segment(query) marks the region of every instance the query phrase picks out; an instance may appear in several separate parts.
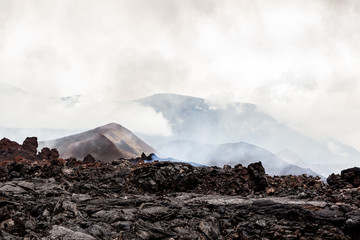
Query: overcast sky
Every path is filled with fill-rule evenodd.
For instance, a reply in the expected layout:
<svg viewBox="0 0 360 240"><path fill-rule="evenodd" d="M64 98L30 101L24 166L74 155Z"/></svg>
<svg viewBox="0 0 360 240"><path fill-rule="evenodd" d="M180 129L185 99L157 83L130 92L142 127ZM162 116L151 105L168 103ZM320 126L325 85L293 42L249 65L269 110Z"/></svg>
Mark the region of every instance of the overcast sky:
<svg viewBox="0 0 360 240"><path fill-rule="evenodd" d="M134 0L128 1L108 0L0 0L0 127L52 127L69 128L90 127L104 122L134 123L130 128L136 128L136 124L130 120L130 115L112 114L111 119L106 117L113 111L112 100L128 100L163 92L168 92L208 98L218 102L235 101L256 103L259 108L299 131L317 138L331 137L360 149L360 84L360 2L356 0L250 0L219 1L215 0ZM163 124L161 116L154 114L155 124Z"/></svg>

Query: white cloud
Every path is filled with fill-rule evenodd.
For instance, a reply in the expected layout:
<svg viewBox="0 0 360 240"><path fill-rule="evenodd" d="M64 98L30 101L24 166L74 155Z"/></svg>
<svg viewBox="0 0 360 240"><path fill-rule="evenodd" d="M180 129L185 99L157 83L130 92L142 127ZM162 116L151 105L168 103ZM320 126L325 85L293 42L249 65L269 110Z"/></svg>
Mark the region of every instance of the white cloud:
<svg viewBox="0 0 360 240"><path fill-rule="evenodd" d="M16 89L12 92L0 95L0 102L5 103L0 105L0 112L4 113L0 119L0 126L14 128L20 127L25 128L89 129L112 122L116 122L133 131L140 132L150 135L170 136L172 134L171 127L161 113L156 113L153 109L134 103L122 103L98 99L88 95L82 96L72 96L61 98L50 98L40 95L32 95L21 92Z"/></svg>
<svg viewBox="0 0 360 240"><path fill-rule="evenodd" d="M359 106L360 102L359 89L360 41L359 23L360 3L354 0L344 1L313 0L297 1L274 0L184 1L167 0L106 1L94 0L81 1L59 0L50 1L42 0L27 1L15 0L0 0L0 82L5 82L22 89L26 94L15 93L2 95L0 100L12 103L12 106L1 104L1 111L7 111L0 124L5 125L44 125L73 127L83 124L94 125L106 120L90 112L92 105L102 108L100 103L137 98L159 92L170 92L216 99L223 93L232 93L220 98L222 103L232 100L256 103L263 109L297 129L319 137L332 137L353 145L360 150L358 123L360 119ZM81 95L85 98L73 107L64 108L58 101L61 97Z"/></svg>

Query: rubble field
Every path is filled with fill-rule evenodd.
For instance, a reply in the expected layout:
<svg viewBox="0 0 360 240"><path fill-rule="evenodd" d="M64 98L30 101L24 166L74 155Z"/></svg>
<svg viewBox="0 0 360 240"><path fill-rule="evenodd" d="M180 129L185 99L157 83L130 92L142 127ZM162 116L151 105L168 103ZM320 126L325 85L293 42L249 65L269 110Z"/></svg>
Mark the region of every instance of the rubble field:
<svg viewBox="0 0 360 240"><path fill-rule="evenodd" d="M260 161L247 166L195 167L187 163L169 162L154 162L144 163L144 158L116 160L110 163L97 161L89 155L83 161L73 158L61 159L56 149L43 149L37 154L37 138L28 138L20 145L7 139L0 140L0 239L169 239L360 239L360 168L345 169L339 174L331 174L325 184L319 177L307 176L268 176Z"/></svg>

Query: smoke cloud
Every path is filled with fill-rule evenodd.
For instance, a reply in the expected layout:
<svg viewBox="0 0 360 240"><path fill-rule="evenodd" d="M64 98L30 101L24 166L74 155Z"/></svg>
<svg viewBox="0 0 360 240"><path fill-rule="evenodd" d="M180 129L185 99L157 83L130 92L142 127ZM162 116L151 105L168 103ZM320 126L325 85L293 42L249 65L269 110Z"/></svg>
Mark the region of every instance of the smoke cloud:
<svg viewBox="0 0 360 240"><path fill-rule="evenodd" d="M344 1L322 0L314 1L256 0L251 2L242 0L214 1L136 0L132 1L98 0L77 1L63 0L45 1L0 0L0 95L2 117L0 123L3 127L22 127L35 126L57 128L84 128L111 121L116 121L133 130L149 131L143 123L135 124L119 113L112 104L112 100L123 101L162 92L170 92L218 100L220 106L231 100L253 103L295 129L319 138L332 137L359 148L360 130L357 126L360 119L359 107L360 103L359 89L360 39L359 24L360 2L353 0ZM171 134L165 120L150 110L138 110L154 117L155 126L159 134ZM81 96L79 100L60 101L69 96Z"/></svg>
<svg viewBox="0 0 360 240"><path fill-rule="evenodd" d="M27 128L26 133L37 136L39 128L52 129L70 129L77 133L76 129L81 130L89 129L104 125L110 122L115 122L120 124L132 131L139 132L149 135L167 136L171 135L171 129L167 121L161 113L157 113L149 107L145 107L135 103L122 103L94 98L88 95L83 96L78 95L60 98L50 98L24 93L16 88L7 87L12 90L15 89L16 93L2 93L0 97L0 101L4 103L12 103L10 104L1 104L0 112L6 113L0 118L0 126L5 126L9 128ZM15 135L5 136L9 138L19 139L14 131ZM31 128L38 128L33 130L32 134Z"/></svg>

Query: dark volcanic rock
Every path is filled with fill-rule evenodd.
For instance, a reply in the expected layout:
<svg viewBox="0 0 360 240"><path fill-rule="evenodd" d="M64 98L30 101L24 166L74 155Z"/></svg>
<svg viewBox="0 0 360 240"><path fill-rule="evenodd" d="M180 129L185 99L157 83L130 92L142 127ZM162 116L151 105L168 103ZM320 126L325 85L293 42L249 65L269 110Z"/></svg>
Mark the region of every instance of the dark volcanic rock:
<svg viewBox="0 0 360 240"><path fill-rule="evenodd" d="M248 168L238 165L234 168L226 168L212 167L208 168L204 167L193 167L192 165L184 163L168 162L156 162L153 164L149 164L134 170L134 173L129 181L142 192L156 193L173 192L189 192L206 193L239 194L260 191L264 190L267 185L267 181L264 169L260 162L249 165Z"/></svg>
<svg viewBox="0 0 360 240"><path fill-rule="evenodd" d="M37 138L35 137L29 137L24 140L23 145L19 145L18 143L8 140L10 139L3 138L0 142L0 161L4 161L11 160L15 159L17 157L21 157L30 160L35 160L37 157L37 149L38 145Z"/></svg>
<svg viewBox="0 0 360 240"><path fill-rule="evenodd" d="M24 141L21 150L23 155L26 155L22 157L24 157L28 159L32 160L36 158L38 144L37 139L37 137L27 137Z"/></svg>
<svg viewBox="0 0 360 240"><path fill-rule="evenodd" d="M360 185L360 168L356 167L347 169L341 171L341 175L337 174L331 174L328 178L327 180L328 184L334 188L342 188L348 185L350 185L353 187L359 187Z"/></svg>
<svg viewBox="0 0 360 240"><path fill-rule="evenodd" d="M271 177L266 174L261 162L253 163L246 167L241 165L218 167L195 167L186 163L172 162L144 162L146 155L129 161L124 159L106 163L99 162L89 155L82 161L75 158L60 159L56 150L44 148L35 159L29 159L28 154L35 154L32 147L24 147L4 138L0 143L1 158L0 169L0 239L156 239L325 239L359 239L360 219L360 192L357 186L358 168L344 170L341 175L330 175L328 186L317 177L303 175L299 176L279 176ZM35 146L32 139L25 146Z"/></svg>
<svg viewBox="0 0 360 240"><path fill-rule="evenodd" d="M8 139L4 138L0 141L0 161L11 161L16 160L18 161L22 159L23 161L29 160L33 161L40 160L54 160L59 158L59 152L55 149L50 149L46 147L41 150L37 155L38 142L36 137L29 137L24 140L23 145L19 145L19 144Z"/></svg>
<svg viewBox="0 0 360 240"><path fill-rule="evenodd" d="M343 188L350 184L349 183L343 179L342 178L339 174L332 174L327 178L327 182L331 187L339 189L342 188Z"/></svg>
<svg viewBox="0 0 360 240"><path fill-rule="evenodd" d="M83 163L87 164L88 163L92 163L96 162L95 158L90 154L89 154L83 159Z"/></svg>
<svg viewBox="0 0 360 240"><path fill-rule="evenodd" d="M177 239L349 239L357 234L358 220L358 212L341 207L327 207L326 202L313 202L306 200L295 200L287 197L281 198L272 197L260 198L235 196L207 195L188 193L182 193L159 195L140 195L116 192L113 184L106 183L105 178L98 177L102 179L97 183L88 184L82 181L80 185L69 182L56 182L52 179L22 180L0 183L0 189L3 195L0 203L1 225L3 232L12 239L32 238L39 239ZM79 193L80 186L87 190ZM119 179L113 175L115 182Z"/></svg>
<svg viewBox="0 0 360 240"><path fill-rule="evenodd" d="M0 140L0 161L13 160L16 156L20 154L21 145L20 145L17 143L6 138L4 138Z"/></svg>
<svg viewBox="0 0 360 240"><path fill-rule="evenodd" d="M347 182L351 184L352 184L353 187L359 187L360 185L360 168L356 167L352 168L341 171L341 178Z"/></svg>
<svg viewBox="0 0 360 240"><path fill-rule="evenodd" d="M248 166L250 177L251 175L250 182L250 186L256 191L263 191L268 185L267 180L265 174L265 170L260 161L257 163L253 163Z"/></svg>
<svg viewBox="0 0 360 240"><path fill-rule="evenodd" d="M43 159L49 160L53 160L59 158L59 151L58 153L57 149L52 149L50 150L49 148L45 147L45 149L44 147L38 155L38 158Z"/></svg>

